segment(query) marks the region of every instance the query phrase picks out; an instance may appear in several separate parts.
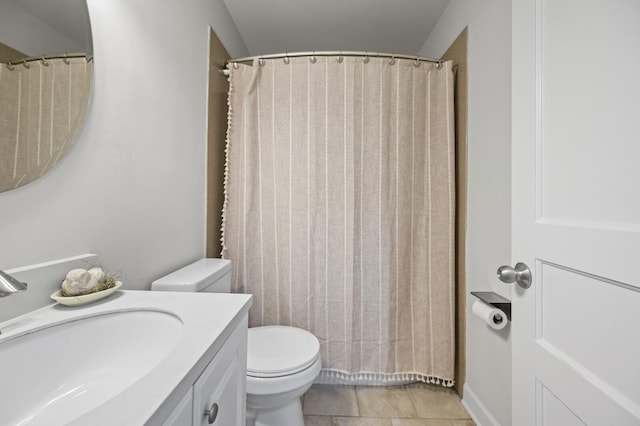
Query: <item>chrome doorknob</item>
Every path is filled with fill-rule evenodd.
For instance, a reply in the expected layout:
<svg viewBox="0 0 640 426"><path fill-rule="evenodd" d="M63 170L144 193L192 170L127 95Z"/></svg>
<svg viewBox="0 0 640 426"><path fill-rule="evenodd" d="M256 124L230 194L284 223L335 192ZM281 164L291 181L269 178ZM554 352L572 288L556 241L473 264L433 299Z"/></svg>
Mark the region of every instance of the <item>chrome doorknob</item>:
<svg viewBox="0 0 640 426"><path fill-rule="evenodd" d="M509 266L502 266L498 268L497 273L498 278L502 281L506 283L510 283L517 282L522 288L526 289L530 287L532 282L532 276L531 271L527 265L521 262L520 262L515 265L515 269Z"/></svg>

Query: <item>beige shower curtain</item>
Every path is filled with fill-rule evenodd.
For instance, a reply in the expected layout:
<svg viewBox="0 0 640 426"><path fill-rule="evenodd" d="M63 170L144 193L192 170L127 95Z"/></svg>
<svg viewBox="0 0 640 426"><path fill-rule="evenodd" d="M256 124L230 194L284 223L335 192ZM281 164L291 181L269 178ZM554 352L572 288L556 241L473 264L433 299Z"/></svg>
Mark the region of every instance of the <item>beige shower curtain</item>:
<svg viewBox="0 0 640 426"><path fill-rule="evenodd" d="M269 59L230 69L229 120L223 225L223 257L233 260L234 290L254 294L254 304L250 314L250 325L286 324L309 330L320 339L323 370L321 381L388 383L414 380L453 386L454 366L454 196L453 72L451 63L435 64L387 58L333 57Z"/></svg>
<svg viewBox="0 0 640 426"><path fill-rule="evenodd" d="M0 64L0 191L12 189L37 178L53 167L72 143L84 119L91 88L93 63L83 57L50 59L28 62L27 66L20 64L11 67L6 64Z"/></svg>

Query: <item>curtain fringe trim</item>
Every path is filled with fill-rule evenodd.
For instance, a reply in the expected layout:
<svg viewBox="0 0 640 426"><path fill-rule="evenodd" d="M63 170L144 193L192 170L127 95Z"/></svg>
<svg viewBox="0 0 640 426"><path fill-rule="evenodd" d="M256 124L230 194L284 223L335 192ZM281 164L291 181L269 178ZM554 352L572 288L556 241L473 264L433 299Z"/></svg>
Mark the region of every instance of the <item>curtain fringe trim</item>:
<svg viewBox="0 0 640 426"><path fill-rule="evenodd" d="M233 86L231 78L231 72L228 76L229 87L227 99L227 125L225 143L224 177L223 180L223 202L221 224L221 235L220 239L221 243L221 258L225 258L227 247L225 241L225 228L229 197L228 192L229 170L230 135L232 127L232 115L231 99L233 91Z"/></svg>
<svg viewBox="0 0 640 426"><path fill-rule="evenodd" d="M355 384L380 386L397 385L419 382L430 384L438 385L449 388L454 386L456 380L414 372L384 373L366 372L350 373L338 370L322 369L320 374L315 382L323 384L332 384L351 385Z"/></svg>

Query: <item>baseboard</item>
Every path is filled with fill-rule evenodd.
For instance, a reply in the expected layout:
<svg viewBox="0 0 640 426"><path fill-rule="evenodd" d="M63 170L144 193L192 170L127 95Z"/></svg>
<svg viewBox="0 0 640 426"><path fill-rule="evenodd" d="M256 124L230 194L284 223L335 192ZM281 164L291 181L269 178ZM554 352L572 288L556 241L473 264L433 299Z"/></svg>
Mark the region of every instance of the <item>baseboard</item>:
<svg viewBox="0 0 640 426"><path fill-rule="evenodd" d="M501 426L480 400L467 383L465 383L463 387L463 394L462 403L477 426Z"/></svg>

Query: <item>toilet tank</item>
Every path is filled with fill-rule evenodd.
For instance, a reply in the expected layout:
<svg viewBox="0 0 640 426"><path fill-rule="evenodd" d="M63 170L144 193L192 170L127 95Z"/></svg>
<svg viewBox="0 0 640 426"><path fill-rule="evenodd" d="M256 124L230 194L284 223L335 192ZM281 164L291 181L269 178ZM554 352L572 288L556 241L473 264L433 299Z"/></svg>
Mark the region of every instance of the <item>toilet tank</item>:
<svg viewBox="0 0 640 426"><path fill-rule="evenodd" d="M205 258L188 265L154 281L151 286L151 291L171 291L194 292L229 293L231 288L231 260L223 259Z"/></svg>

